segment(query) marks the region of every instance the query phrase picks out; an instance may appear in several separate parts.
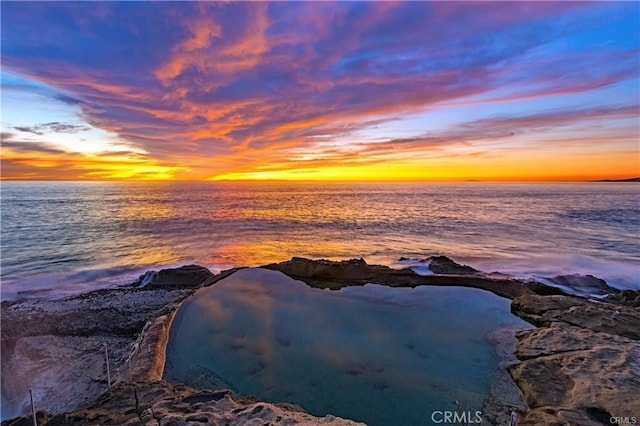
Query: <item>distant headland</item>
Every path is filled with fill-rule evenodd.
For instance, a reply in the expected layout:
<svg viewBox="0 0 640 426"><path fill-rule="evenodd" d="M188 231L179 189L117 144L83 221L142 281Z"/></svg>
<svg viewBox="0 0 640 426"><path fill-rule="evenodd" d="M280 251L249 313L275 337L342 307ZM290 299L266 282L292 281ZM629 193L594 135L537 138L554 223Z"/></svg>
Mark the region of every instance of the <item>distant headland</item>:
<svg viewBox="0 0 640 426"><path fill-rule="evenodd" d="M621 179L611 179L595 180L589 182L640 182L640 177L633 177L635 178Z"/></svg>

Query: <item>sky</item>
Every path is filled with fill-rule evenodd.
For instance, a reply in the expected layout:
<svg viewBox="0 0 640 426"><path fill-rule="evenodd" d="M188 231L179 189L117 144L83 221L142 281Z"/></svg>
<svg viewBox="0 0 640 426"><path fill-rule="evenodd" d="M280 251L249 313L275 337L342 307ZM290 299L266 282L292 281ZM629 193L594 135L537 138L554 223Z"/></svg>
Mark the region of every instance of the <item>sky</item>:
<svg viewBox="0 0 640 426"><path fill-rule="evenodd" d="M253 2L231 3L197 2L35 2L1 2L1 179L63 179L86 180L122 179L185 180L266 179L317 180L576 180L632 178L640 175L640 2Z"/></svg>

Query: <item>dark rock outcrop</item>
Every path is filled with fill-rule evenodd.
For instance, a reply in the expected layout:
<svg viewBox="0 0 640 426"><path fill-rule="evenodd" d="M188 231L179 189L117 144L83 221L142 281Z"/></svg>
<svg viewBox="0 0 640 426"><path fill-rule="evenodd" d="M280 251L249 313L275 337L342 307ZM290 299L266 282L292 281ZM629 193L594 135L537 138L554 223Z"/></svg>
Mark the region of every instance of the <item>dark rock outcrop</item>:
<svg viewBox="0 0 640 426"><path fill-rule="evenodd" d="M469 275L479 274L479 271L471 267L466 265L462 265L457 263L451 259L445 256L432 256L427 259L429 263L429 269L437 274Z"/></svg>
<svg viewBox="0 0 640 426"><path fill-rule="evenodd" d="M609 286L606 281L591 275L570 274L572 275L559 275L550 278L546 278L549 282L568 289L574 293L580 295L602 295L615 294L619 292L619 290Z"/></svg>
<svg viewBox="0 0 640 426"><path fill-rule="evenodd" d="M347 286L360 285L372 283L396 287L415 287L421 285L456 286L462 286L482 289L490 291L502 297L512 299L524 294L534 293L536 288L543 288L548 291L560 292L538 283L529 283L503 276L494 276L482 273L464 265L459 265L450 259L443 256L438 256L436 261L443 267L439 270L451 272L458 270L463 274L454 274L436 273L424 276L416 273L410 269L394 269L384 266L367 264L363 259L354 259L338 262L326 260L313 260L295 257L288 261L264 266L264 268L280 271L293 278L304 282L313 287L320 288L339 289Z"/></svg>
<svg viewBox="0 0 640 426"><path fill-rule="evenodd" d="M187 265L177 268L164 269L159 271L149 271L138 278L132 285L135 287L144 287L149 286L154 287L177 288L192 288L201 286L205 281L214 275L207 269L198 265Z"/></svg>
<svg viewBox="0 0 640 426"><path fill-rule="evenodd" d="M640 307L640 291L627 289L623 290L616 294L609 295L602 300L606 301L637 308Z"/></svg>

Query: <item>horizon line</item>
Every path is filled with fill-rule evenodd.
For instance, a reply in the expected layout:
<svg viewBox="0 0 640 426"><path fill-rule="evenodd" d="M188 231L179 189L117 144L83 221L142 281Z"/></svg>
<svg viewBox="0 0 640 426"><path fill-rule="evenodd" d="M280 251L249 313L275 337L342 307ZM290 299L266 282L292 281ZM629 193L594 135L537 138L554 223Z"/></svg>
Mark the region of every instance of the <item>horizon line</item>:
<svg viewBox="0 0 640 426"><path fill-rule="evenodd" d="M204 182L223 182L254 183L258 182L315 183L593 183L640 182L640 175L628 178L571 179L460 179L456 180L452 179L442 179L438 180L430 179L334 179L330 180L316 179L303 179L299 180L293 179L222 179L218 180L204 179L193 180L183 179L38 179L16 178L4 178L0 177L0 183L5 182Z"/></svg>

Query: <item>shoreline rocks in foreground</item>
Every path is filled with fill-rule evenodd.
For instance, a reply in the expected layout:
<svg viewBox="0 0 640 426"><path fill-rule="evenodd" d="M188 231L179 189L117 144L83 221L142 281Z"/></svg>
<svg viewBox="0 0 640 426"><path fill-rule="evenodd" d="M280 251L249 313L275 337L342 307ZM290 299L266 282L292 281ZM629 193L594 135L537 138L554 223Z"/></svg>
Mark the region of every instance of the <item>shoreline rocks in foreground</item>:
<svg viewBox="0 0 640 426"><path fill-rule="evenodd" d="M331 416L321 419L300 412L291 405L275 405L235 396L226 391L199 391L161 381L168 330L179 303L199 288L210 285L236 271L231 269L215 276L201 266L190 266L145 274L131 286L93 292L56 301L22 301L2 303L2 356L3 393L9 400L21 397L17 394L38 384L37 406L50 412L67 414L41 415L50 425L93 424L182 424L229 421L233 424L285 420L290 424L354 424ZM433 275L421 276L410 270L367 264L364 260L332 261L296 258L264 268L278 270L313 287L335 289L347 286L374 283L397 287L414 287L420 285L449 285L479 288L513 300L511 311L538 328L518 333L515 355L520 362L508 364L509 372L523 393L530 410L522 413L518 425L555 424L608 424L609 418L639 416L640 410L640 349L640 313L637 308L640 297L637 291L611 289L610 294L599 301L568 295L560 289L540 283L523 281L498 273L487 274L457 263L443 256L427 259ZM103 342L110 346L116 385L105 393ZM509 424L508 405L498 402L489 420L496 424ZM562 285L581 286L581 275L558 279ZM607 292L607 284L587 275L588 284Z"/></svg>
<svg viewBox="0 0 640 426"><path fill-rule="evenodd" d="M263 402L253 397L240 397L227 390L196 390L183 385L173 385L165 381L148 381L140 383L124 382L113 387L97 399L71 412L51 416L41 413L41 423L50 426L82 426L87 424L106 425L185 425L206 424L236 426L273 424L304 425L364 426L362 424L330 415L320 418L311 415L293 404L275 404Z"/></svg>
<svg viewBox="0 0 640 426"><path fill-rule="evenodd" d="M520 332L517 336L519 340L515 355L521 361L509 368L511 375L522 390L530 409L522 418L518 425L563 424L589 425L610 424L612 418L638 418L640 414L640 321L640 313L637 308L618 304L596 302L574 296L549 296L527 295L515 299L512 304L512 312L539 328Z"/></svg>

